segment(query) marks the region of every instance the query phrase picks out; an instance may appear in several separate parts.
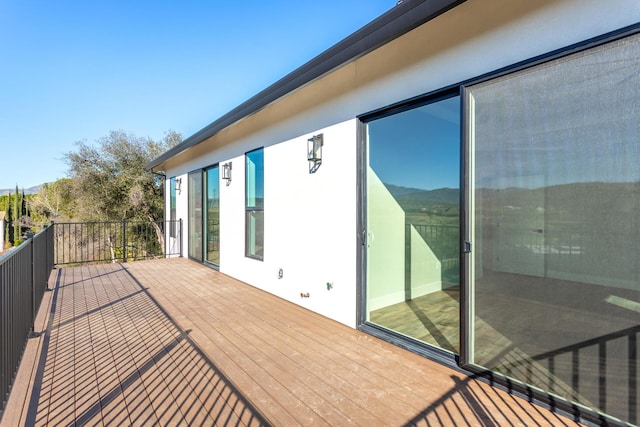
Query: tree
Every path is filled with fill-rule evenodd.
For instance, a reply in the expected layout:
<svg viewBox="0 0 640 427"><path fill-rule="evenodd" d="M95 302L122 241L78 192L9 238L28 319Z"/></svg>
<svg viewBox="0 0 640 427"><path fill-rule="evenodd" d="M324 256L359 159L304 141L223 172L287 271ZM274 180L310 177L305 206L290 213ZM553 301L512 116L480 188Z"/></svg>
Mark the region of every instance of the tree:
<svg viewBox="0 0 640 427"><path fill-rule="evenodd" d="M181 135L173 131L168 131L163 139L157 142L149 138L141 138L123 131L111 131L109 135L98 140L96 145L91 145L83 141L76 143L77 151L66 153L65 158L70 167L69 174L73 183L72 194L76 203L75 210L78 221L108 221L147 220L154 224L159 242L164 247L162 229L155 223L163 218L164 214L163 186L164 180L146 169L146 164L181 141Z"/></svg>
<svg viewBox="0 0 640 427"><path fill-rule="evenodd" d="M17 184L15 188L14 201L14 218L13 222L14 228L14 244L21 239L20 221L19 220L20 216L19 201L19 195L18 188Z"/></svg>
<svg viewBox="0 0 640 427"><path fill-rule="evenodd" d="M10 201L9 201L7 210L6 219L6 227L5 242L8 242L12 247L14 243L14 235L13 218L12 205Z"/></svg>
<svg viewBox="0 0 640 427"><path fill-rule="evenodd" d="M170 130L159 143L147 138L139 138L132 134L121 131L113 131L107 136L97 141L97 146L90 145L83 141L76 143L78 151L67 153L65 157L70 167L70 177L73 182L73 194L77 204L77 216L81 221L102 220L122 220L145 219L155 221L163 217L162 180L151 172L145 169L147 163L158 156L181 140L181 136Z"/></svg>
<svg viewBox="0 0 640 427"><path fill-rule="evenodd" d="M34 218L39 218L36 222L40 221L43 224L52 221L63 220L72 221L75 216L75 202L73 198L73 181L67 177L54 182L43 184L38 193L33 196L30 205L34 214Z"/></svg>

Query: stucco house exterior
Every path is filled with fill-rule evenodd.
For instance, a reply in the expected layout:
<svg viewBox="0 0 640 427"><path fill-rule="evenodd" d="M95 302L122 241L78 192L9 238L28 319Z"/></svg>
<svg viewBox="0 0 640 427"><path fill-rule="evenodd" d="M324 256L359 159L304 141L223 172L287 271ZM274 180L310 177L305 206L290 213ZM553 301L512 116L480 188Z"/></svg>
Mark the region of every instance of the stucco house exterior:
<svg viewBox="0 0 640 427"><path fill-rule="evenodd" d="M174 230L167 230L167 245L182 245L189 257L263 290L428 357L590 422L638 423L638 337L640 327L640 7L638 0L549 0L527 1L471 0L407 0L190 137L147 165L167 177L166 219L184 219L183 241L177 243Z"/></svg>

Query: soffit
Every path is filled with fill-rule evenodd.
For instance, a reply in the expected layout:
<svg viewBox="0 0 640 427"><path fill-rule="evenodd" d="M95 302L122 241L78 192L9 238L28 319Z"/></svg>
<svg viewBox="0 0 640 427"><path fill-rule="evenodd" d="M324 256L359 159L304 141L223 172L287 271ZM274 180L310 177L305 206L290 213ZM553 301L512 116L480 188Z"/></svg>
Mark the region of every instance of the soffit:
<svg viewBox="0 0 640 427"><path fill-rule="evenodd" d="M449 52L454 46L458 46L480 37L485 33L499 27L511 24L521 18L553 4L555 0L541 0L533 5L527 2L515 2L509 6L496 11L496 7L483 8L481 2L467 2L464 6L450 11L431 20L428 25L422 25L400 36L380 47L286 94L274 102L220 130L192 147L164 160L163 165L171 167L197 158L220 147L238 141L297 115L316 108L403 71ZM355 112L347 112L346 120L368 111L360 110Z"/></svg>
<svg viewBox="0 0 640 427"><path fill-rule="evenodd" d="M201 130L148 164L148 168L155 169L164 165L168 160L193 148L228 127L254 114L272 103L330 72L379 47L466 1L467 0L407 0L400 4L293 72Z"/></svg>

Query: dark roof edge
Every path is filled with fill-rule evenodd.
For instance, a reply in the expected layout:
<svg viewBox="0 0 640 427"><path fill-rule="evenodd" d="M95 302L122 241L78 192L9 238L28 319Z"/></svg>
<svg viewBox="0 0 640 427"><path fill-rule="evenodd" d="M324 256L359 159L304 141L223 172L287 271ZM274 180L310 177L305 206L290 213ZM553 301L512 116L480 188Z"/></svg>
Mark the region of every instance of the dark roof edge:
<svg viewBox="0 0 640 427"><path fill-rule="evenodd" d="M196 145L236 122L256 112L285 95L307 84L329 72L380 47L466 1L467 0L405 0L371 22L262 91L183 141L146 165L147 169L153 169L173 157Z"/></svg>

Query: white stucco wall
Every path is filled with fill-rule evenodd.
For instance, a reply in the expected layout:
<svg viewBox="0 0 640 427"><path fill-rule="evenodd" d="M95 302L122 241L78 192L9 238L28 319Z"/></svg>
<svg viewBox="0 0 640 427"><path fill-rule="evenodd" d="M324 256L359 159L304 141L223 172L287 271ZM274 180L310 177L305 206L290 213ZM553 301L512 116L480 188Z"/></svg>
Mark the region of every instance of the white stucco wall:
<svg viewBox="0 0 640 427"><path fill-rule="evenodd" d="M229 186L221 188L221 260L220 271L351 326L355 326L356 280L355 262L356 252L355 233L356 229L355 170L356 157L355 120L342 123L291 139L264 149L265 189L264 224L264 260L255 260L244 256L244 193L244 156L232 157L234 178ZM306 155L307 139L318 133L324 134L323 161L321 167L313 174L309 173ZM301 298L300 294L308 294L309 298ZM280 268L284 277L278 278ZM327 291L327 283L333 286Z"/></svg>
<svg viewBox="0 0 640 427"><path fill-rule="evenodd" d="M537 1L469 0L463 4L404 36L314 82L245 119L232 129L226 129L188 154L168 162L166 176L182 177L182 192L177 195L178 217L184 220L184 254L187 255L187 172L215 164L233 162L233 179L228 187L221 183L221 252L220 271L351 326L356 325L357 255L361 234L357 227L357 116L402 100L428 93L632 24L640 21L640 2L636 0L614 0L607 2L596 0ZM265 253L263 261L246 258L244 252L244 152L265 146ZM317 133L324 133L323 163L316 174L309 174L306 159L306 139ZM310 298L300 298L300 293L310 293ZM277 279L280 267L284 278ZM334 287L327 292L327 281Z"/></svg>

